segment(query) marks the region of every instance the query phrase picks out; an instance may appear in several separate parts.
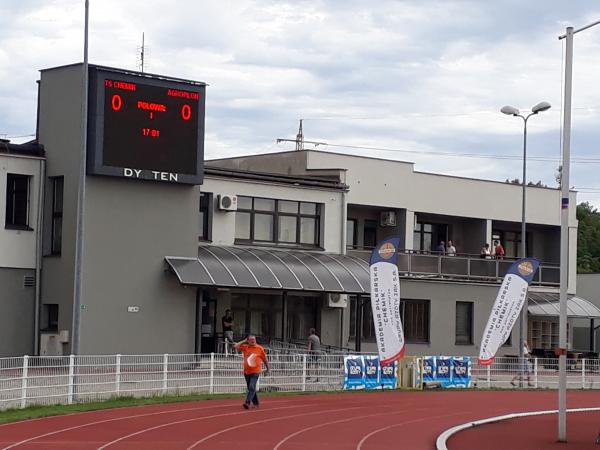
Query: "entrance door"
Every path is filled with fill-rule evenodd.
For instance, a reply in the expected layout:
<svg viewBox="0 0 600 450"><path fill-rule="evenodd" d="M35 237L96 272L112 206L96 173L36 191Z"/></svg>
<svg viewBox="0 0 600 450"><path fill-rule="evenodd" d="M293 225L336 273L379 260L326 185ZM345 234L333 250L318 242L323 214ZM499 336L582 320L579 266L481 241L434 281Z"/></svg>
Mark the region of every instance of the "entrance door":
<svg viewBox="0 0 600 450"><path fill-rule="evenodd" d="M216 351L216 299L211 299L206 296L206 298L202 300L201 305L202 303L201 324L200 328L201 344L200 349L201 353L210 353Z"/></svg>

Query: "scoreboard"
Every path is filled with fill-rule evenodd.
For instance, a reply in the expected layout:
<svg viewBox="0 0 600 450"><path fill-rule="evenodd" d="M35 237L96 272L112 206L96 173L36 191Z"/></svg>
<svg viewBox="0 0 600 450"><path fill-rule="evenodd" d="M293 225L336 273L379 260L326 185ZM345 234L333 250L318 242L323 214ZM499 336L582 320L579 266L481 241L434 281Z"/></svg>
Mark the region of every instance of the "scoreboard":
<svg viewBox="0 0 600 450"><path fill-rule="evenodd" d="M206 84L95 66L90 66L89 89L87 173L172 183L201 184L203 177L205 102Z"/></svg>

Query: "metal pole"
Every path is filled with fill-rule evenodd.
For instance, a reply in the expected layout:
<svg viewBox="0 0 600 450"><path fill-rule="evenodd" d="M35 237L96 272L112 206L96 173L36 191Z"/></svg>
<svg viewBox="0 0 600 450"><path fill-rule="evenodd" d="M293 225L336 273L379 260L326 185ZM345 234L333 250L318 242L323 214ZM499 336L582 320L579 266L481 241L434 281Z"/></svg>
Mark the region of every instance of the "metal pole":
<svg viewBox="0 0 600 450"><path fill-rule="evenodd" d="M567 325L567 291L568 287L569 235L568 223L569 213L569 185L570 163L571 120L573 46L573 27L568 27L566 31L564 87L563 122L563 151L561 179L561 234L560 257L560 302L559 325L559 384L558 399L559 407L558 438L559 442L567 442L566 425L566 381Z"/></svg>
<svg viewBox="0 0 600 450"><path fill-rule="evenodd" d="M526 257L526 205L526 175L527 135L527 120L530 116L525 117L521 116L524 121L523 146L523 164L522 187L522 206L521 229L521 256L522 258ZM527 312L527 298L520 312L519 341L519 359L521 362L521 374L519 386L523 388L525 366L524 357L524 347Z"/></svg>
<svg viewBox="0 0 600 450"><path fill-rule="evenodd" d="M79 180L78 186L77 209L76 245L75 258L74 285L73 315L72 328L72 344L71 353L77 356L80 352L81 308L81 302L84 236L85 226L84 228L86 168L87 140L88 89L88 34L89 12L89 0L85 0L84 54L83 70L81 133L81 146Z"/></svg>

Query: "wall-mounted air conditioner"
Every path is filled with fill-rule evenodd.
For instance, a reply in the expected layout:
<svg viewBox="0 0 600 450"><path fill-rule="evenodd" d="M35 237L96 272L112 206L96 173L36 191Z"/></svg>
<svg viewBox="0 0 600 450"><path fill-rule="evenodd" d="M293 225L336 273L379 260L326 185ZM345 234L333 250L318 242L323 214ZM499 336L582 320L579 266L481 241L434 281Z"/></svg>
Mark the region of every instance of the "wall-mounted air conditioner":
<svg viewBox="0 0 600 450"><path fill-rule="evenodd" d="M331 293L329 294L328 295L328 306L334 308L343 308L347 307L348 303L348 294Z"/></svg>
<svg viewBox="0 0 600 450"><path fill-rule="evenodd" d="M382 211L380 217L380 225L383 227L391 227L396 226L396 211Z"/></svg>
<svg viewBox="0 0 600 450"><path fill-rule="evenodd" d="M220 194L218 197L218 206L219 210L226 211L237 211L237 196L233 195L228 195Z"/></svg>

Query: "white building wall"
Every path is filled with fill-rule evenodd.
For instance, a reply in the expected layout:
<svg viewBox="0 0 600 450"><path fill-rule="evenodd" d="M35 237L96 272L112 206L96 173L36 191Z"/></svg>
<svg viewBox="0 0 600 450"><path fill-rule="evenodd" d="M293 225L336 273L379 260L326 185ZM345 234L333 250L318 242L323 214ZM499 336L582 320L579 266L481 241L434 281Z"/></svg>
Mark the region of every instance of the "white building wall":
<svg viewBox="0 0 600 450"><path fill-rule="evenodd" d="M296 187L256 181L228 179L207 176L201 188L201 192L213 193L216 203L218 194L242 195L246 196L320 203L324 205L321 220L321 228L323 235L322 245L325 251L339 253L343 251L341 230L342 224L342 192L308 188L304 186ZM235 212L219 211L216 206L213 212L212 231L212 243L216 245L233 245L235 238Z"/></svg>
<svg viewBox="0 0 600 450"><path fill-rule="evenodd" d="M43 160L39 158L16 155L0 154L0 267L19 268L26 268L31 269L36 267L36 240L38 229L39 183ZM29 221L29 227L33 230L14 230L5 228L7 177L8 173L27 175L31 176L30 184Z"/></svg>

